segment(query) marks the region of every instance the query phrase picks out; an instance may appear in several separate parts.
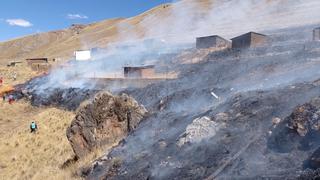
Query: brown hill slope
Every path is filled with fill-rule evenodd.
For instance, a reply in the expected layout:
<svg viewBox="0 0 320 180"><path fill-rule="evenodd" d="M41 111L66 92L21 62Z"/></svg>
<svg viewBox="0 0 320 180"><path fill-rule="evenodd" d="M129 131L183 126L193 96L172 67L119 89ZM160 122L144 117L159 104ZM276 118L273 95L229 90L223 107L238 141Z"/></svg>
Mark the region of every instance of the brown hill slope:
<svg viewBox="0 0 320 180"><path fill-rule="evenodd" d="M67 29L48 32L33 35L0 43L0 65L10 60L44 56L51 58L67 58L72 56L74 50L96 47L106 47L108 43L118 41L125 41L139 39L144 37L153 38L174 38L175 41L180 40L185 40L192 41L197 36L217 34L230 38L235 35L250 31L263 31L278 28L282 28L304 24L311 24L320 23L317 17L320 17L320 2L316 0L297 1L283 0L265 0L259 1L245 0L240 2L227 0L182 0L172 4L161 5L134 17L123 19L125 18L112 19L82 26L72 26Z"/></svg>
<svg viewBox="0 0 320 180"><path fill-rule="evenodd" d="M63 30L54 31L27 36L22 38L0 43L0 63L6 62L10 60L17 59L32 57L44 57L54 58L58 57L63 58L72 56L73 51L77 49L84 48L81 39L86 39L83 37L87 37L87 41L92 43L97 42L103 38L100 37L106 37L111 36L115 34L115 29L113 25L122 19L112 19L93 24L87 25L81 28L77 26L73 26L67 29Z"/></svg>

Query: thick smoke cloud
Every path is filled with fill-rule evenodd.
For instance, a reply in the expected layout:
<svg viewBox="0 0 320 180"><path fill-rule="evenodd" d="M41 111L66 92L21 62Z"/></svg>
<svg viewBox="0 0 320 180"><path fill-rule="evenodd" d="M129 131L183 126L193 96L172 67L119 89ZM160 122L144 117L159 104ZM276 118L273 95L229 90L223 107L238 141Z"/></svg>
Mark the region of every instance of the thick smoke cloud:
<svg viewBox="0 0 320 180"><path fill-rule="evenodd" d="M319 10L320 2L316 0L296 0L298 1L283 0L210 0L187 1L180 1L168 7L168 10L162 10L161 13L156 13L146 17L141 24L147 30L146 35L152 37L163 37L168 35L172 38L193 42L195 37L215 34L231 38L234 36L251 31L262 31L312 24L319 23L320 12ZM154 20L161 17L161 21L156 21Z"/></svg>
<svg viewBox="0 0 320 180"><path fill-rule="evenodd" d="M318 23L320 15L320 1L314 0L295 1L283 0L211 0L204 0L194 1L187 0L183 1L179 1L168 6L165 5L140 15L141 21L134 24L131 18L124 20L117 25L118 33L118 41L110 44L106 49L93 55L93 61L82 63L76 63L70 68L52 70L49 76L49 80L37 89L43 89L55 87L70 87L87 88L95 85L86 77L122 77L122 67L127 65L136 66L151 64L159 64L159 57L163 54L177 52L183 49L195 47L195 37L216 34L229 38L250 31L264 32L282 28ZM81 39L84 50L90 48L86 39Z"/></svg>

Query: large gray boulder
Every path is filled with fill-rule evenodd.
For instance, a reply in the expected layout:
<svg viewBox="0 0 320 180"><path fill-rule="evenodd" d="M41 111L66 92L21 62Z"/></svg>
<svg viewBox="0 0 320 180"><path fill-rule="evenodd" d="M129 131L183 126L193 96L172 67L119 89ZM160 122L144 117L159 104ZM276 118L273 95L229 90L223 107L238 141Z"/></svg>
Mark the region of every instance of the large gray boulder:
<svg viewBox="0 0 320 180"><path fill-rule="evenodd" d="M76 116L67 130L67 137L72 147L77 158L83 157L90 152L97 148L101 147L110 146L119 142L131 131L136 128L139 123L147 113L147 111L143 106L138 104L133 98L125 94L118 96L114 96L108 92L100 92L95 96L93 100L82 103L77 111Z"/></svg>
<svg viewBox="0 0 320 180"><path fill-rule="evenodd" d="M186 144L200 143L201 141L210 139L211 138L216 135L217 131L222 128L226 126L224 122L217 122L206 116L198 118L194 119L192 123L187 126L185 132L181 134L177 144L180 147Z"/></svg>

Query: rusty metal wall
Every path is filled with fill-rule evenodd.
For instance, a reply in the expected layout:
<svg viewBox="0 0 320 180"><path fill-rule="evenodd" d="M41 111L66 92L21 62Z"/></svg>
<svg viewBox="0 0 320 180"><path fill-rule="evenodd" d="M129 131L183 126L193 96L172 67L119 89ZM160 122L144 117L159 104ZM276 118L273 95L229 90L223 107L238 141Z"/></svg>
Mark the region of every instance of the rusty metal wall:
<svg viewBox="0 0 320 180"><path fill-rule="evenodd" d="M141 77L144 78L153 77L155 74L155 70L150 68L151 69L142 69L141 72Z"/></svg>
<svg viewBox="0 0 320 180"><path fill-rule="evenodd" d="M43 63L33 63L30 65L32 70L34 71L38 71L42 72L49 71L51 67L51 65L46 63L45 64Z"/></svg>
<svg viewBox="0 0 320 180"><path fill-rule="evenodd" d="M232 39L232 48L238 49L241 48L245 48L258 47L263 46L267 44L268 44L268 37L260 34L252 33L248 33L243 35Z"/></svg>
<svg viewBox="0 0 320 180"><path fill-rule="evenodd" d="M314 29L313 32L313 40L320 40L320 28L316 28L318 29Z"/></svg>
<svg viewBox="0 0 320 180"><path fill-rule="evenodd" d="M48 63L48 59L46 58L40 58L38 59L26 59L28 65L31 66L32 64L39 63L37 64L44 63Z"/></svg>
<svg viewBox="0 0 320 180"><path fill-rule="evenodd" d="M251 41L251 37L250 34L247 34L240 36L233 39L232 40L232 48L234 49L245 48L249 48L250 46Z"/></svg>
<svg viewBox="0 0 320 180"><path fill-rule="evenodd" d="M268 42L268 38L265 36L264 36L257 34L251 34L251 42L250 47L258 47L266 45Z"/></svg>
<svg viewBox="0 0 320 180"><path fill-rule="evenodd" d="M215 47L226 47L231 43L226 40L218 36L208 36L206 37L198 37L196 40L196 48L199 49L203 49Z"/></svg>

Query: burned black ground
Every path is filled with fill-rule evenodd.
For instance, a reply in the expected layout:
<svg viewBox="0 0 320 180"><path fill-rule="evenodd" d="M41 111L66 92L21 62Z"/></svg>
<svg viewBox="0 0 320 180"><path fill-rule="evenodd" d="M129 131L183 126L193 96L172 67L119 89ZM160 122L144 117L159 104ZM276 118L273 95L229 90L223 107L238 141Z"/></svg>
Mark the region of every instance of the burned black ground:
<svg viewBox="0 0 320 180"><path fill-rule="evenodd" d="M100 178L107 179L201 179L206 177L224 179L297 179L306 168L305 162L320 145L318 132L302 137L295 131L286 127L286 119L293 111L295 107L303 104L320 95L320 87L317 81L320 77L319 69L319 42L309 41L308 28L300 28L292 30L284 30L273 35L273 46L246 50L230 50L209 54L202 63L179 66L181 72L179 80L151 85L143 89L129 90L127 92L148 108L154 111L154 115L143 122L135 132L125 139L124 143L117 147L109 154L97 160L89 171L87 178L92 179ZM186 128L197 117L208 116L214 120L216 115L222 112L229 115L225 128L220 129L214 137L200 143L177 146L177 141ZM272 119L276 117L283 120L276 128L273 128ZM219 101L210 95L211 91L220 96ZM114 159L121 159L120 163L114 166ZM161 112L159 108L159 103L163 107ZM219 167L225 167L220 172ZM165 147L159 146L164 143Z"/></svg>
<svg viewBox="0 0 320 180"><path fill-rule="evenodd" d="M86 179L201 179L205 178L232 179L292 179L308 177L312 174L317 175L316 171L303 171L307 168L318 168L308 162L312 154L317 155L317 150L320 145L318 131L302 137L295 131L287 127L288 118L297 106L307 103L316 97L320 96L320 42L311 41L312 28L310 26L269 32L273 45L254 49L230 50L211 53L199 63L186 65L174 64L176 56L172 55L167 57L166 61L172 65L180 74L178 79L150 85L139 89L135 88L123 90L114 93L126 92L147 108L151 115L147 118L117 147L97 160L83 172ZM188 126L195 119L206 115L213 121L226 124L214 136L199 143L192 143L178 146L177 142ZM54 91L45 96L38 93L36 104L65 106L65 104L75 109L82 100L89 97L95 91L79 89L66 89L63 93ZM222 122L216 116L220 113L228 114L228 118ZM274 128L272 122L273 117L283 120ZM31 92L34 92L36 85L32 85ZM218 95L218 99L214 97L212 93Z"/></svg>

